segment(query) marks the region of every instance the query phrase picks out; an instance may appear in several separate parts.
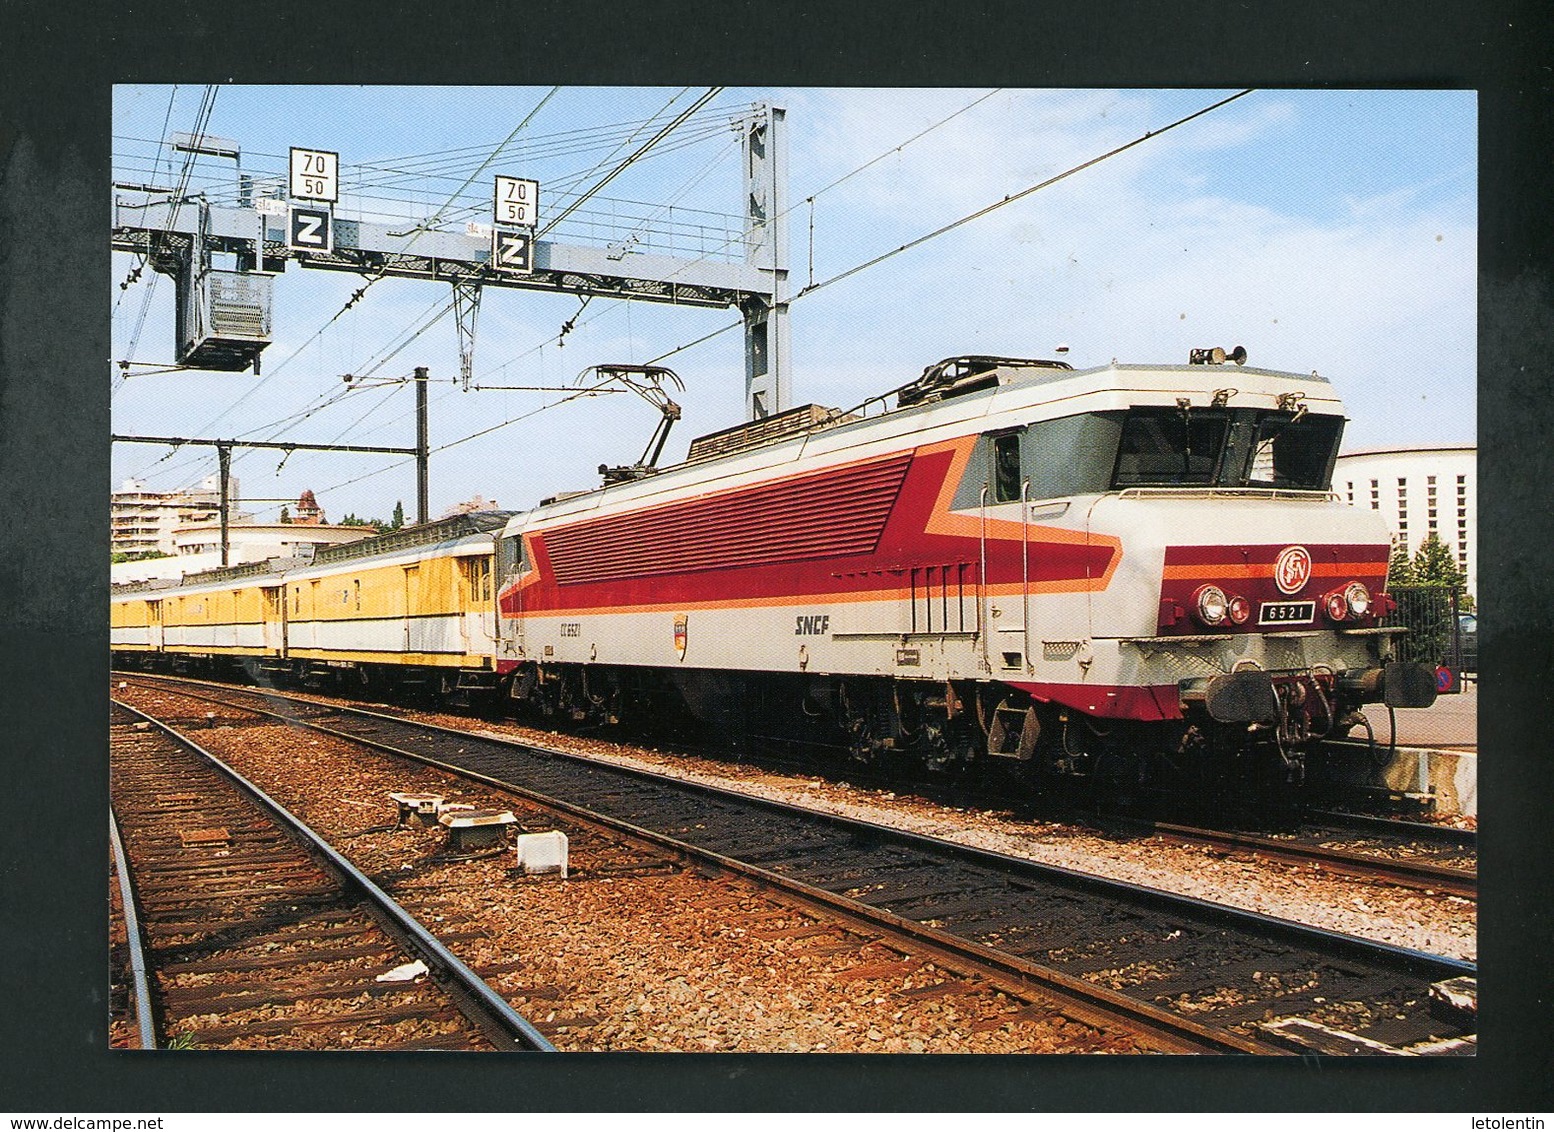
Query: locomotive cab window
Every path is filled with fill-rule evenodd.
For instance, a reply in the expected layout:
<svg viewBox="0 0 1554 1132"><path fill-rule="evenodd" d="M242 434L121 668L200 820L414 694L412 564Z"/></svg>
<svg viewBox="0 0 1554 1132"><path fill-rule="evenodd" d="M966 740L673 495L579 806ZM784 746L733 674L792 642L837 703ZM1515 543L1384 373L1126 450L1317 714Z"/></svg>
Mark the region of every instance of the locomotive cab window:
<svg viewBox="0 0 1554 1132"><path fill-rule="evenodd" d="M1028 497L1032 502L1108 491L1115 461L1122 414L1111 412L1093 412L1032 422L1018 431L982 435L975 454L958 485L951 508L965 511L980 506L982 486L987 485L989 502L1019 501L1023 482L1029 481Z"/></svg>
<svg viewBox="0 0 1554 1132"><path fill-rule="evenodd" d="M1327 491L1344 424L1342 417L1285 411L1152 406L1131 408L1123 417L1113 480L1114 488L1146 486L1192 486L1278 488Z"/></svg>
<svg viewBox="0 0 1554 1132"><path fill-rule="evenodd" d="M1021 497L1021 454L1020 435L1017 431L992 437L992 497L995 502L1005 502L1018 501Z"/></svg>
<svg viewBox="0 0 1554 1132"><path fill-rule="evenodd" d="M1332 468L1341 438L1343 419L1338 417L1281 412L1263 415L1259 420L1246 480L1247 486L1291 488L1301 490L1326 490L1330 484ZM1404 499L1404 489L1399 487L1399 498Z"/></svg>
<svg viewBox="0 0 1554 1132"><path fill-rule="evenodd" d="M1141 407L1129 410L1123 425L1114 477L1115 487L1151 486L1210 485L1215 484L1228 431L1227 415L1222 411L1172 407Z"/></svg>

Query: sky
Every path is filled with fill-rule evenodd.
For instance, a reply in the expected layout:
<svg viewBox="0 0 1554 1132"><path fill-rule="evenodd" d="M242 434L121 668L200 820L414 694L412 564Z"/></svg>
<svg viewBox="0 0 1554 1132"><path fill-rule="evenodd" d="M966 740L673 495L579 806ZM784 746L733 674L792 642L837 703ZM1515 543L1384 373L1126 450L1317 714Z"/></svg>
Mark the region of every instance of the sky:
<svg viewBox="0 0 1554 1132"><path fill-rule="evenodd" d="M763 101L786 108L793 402L848 407L909 381L935 360L966 353L1048 358L1064 343L1070 364L1185 363L1192 347L1244 345L1253 366L1328 376L1349 410L1345 448L1475 441L1477 142L1475 94L1462 91L1258 90L1163 134L1161 129L1235 91L726 88L619 174L552 234L561 241L605 245L633 230L686 256L728 256L743 192L734 116ZM737 312L486 287L479 308L470 391L458 383L459 349L446 283L382 279L346 308L363 277L291 266L274 280L273 336L259 373L165 372L174 361L173 283L115 252L113 291L113 431L126 434L412 447L415 437L413 367L430 370L431 516L476 496L518 510L556 492L596 486L598 465L635 462L660 417L631 393L575 399L575 380L589 365L663 360L686 384L663 464L683 458L689 440L743 419L744 347L737 328L683 348L738 321ZM482 220L495 173L539 180L542 225L706 92L706 88L558 88L119 86L114 92L115 180L177 185L185 156L157 143L172 132L193 132L212 93L204 132L239 142L245 176L279 178L291 146L339 152L342 188L337 217L421 221L438 214L449 231ZM233 466L245 507L263 521L310 488L330 519L414 513L415 469L406 457L235 449ZM114 444L114 486L133 476L157 491L196 485L216 471L214 448ZM827 280L1148 133L1149 140L835 283ZM189 188L230 198L238 169L229 158L197 157Z"/></svg>

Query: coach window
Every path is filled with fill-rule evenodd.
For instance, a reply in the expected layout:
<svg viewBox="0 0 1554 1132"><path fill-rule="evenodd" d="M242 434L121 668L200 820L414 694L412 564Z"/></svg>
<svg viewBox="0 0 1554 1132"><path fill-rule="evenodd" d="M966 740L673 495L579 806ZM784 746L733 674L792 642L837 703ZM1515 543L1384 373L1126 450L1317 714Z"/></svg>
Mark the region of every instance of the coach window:
<svg viewBox="0 0 1554 1132"><path fill-rule="evenodd" d="M353 579L354 599L354 608L358 613L361 609L361 585L359 579Z"/></svg>

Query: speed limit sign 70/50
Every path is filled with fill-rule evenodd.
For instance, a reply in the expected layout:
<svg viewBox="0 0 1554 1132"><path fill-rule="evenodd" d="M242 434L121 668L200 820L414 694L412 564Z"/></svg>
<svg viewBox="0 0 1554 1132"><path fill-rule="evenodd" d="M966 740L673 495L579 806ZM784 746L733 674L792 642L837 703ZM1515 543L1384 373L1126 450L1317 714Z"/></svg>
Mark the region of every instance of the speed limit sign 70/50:
<svg viewBox="0 0 1554 1132"><path fill-rule="evenodd" d="M290 151L290 181L289 190L291 198L334 203L338 202L339 157L337 153L292 147Z"/></svg>
<svg viewBox="0 0 1554 1132"><path fill-rule="evenodd" d="M539 182L532 180L499 175L495 177L494 206L494 222L498 225L534 228L537 224L537 213Z"/></svg>

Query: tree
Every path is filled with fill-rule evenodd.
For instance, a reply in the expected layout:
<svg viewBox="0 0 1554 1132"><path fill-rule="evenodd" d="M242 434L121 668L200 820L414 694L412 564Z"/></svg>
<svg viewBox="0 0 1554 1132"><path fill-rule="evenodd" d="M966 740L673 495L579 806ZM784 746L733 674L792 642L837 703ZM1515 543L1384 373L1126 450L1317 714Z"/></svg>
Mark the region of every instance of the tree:
<svg viewBox="0 0 1554 1132"><path fill-rule="evenodd" d="M1454 591L1461 591L1466 581L1465 573L1458 565L1448 548L1443 544L1435 533L1431 533L1415 554L1411 564L1412 580L1415 584L1439 586Z"/></svg>
<svg viewBox="0 0 1554 1132"><path fill-rule="evenodd" d="M405 518L403 505L402 501L397 501L393 511L391 523L389 527L390 530L400 530L404 525Z"/></svg>
<svg viewBox="0 0 1554 1132"><path fill-rule="evenodd" d="M1406 586L1414 584L1415 580L1413 565L1409 555L1406 540L1400 538L1393 541L1387 576L1388 587Z"/></svg>
<svg viewBox="0 0 1554 1132"><path fill-rule="evenodd" d="M290 524L291 520L288 506L283 505L280 513L279 522L281 524Z"/></svg>

